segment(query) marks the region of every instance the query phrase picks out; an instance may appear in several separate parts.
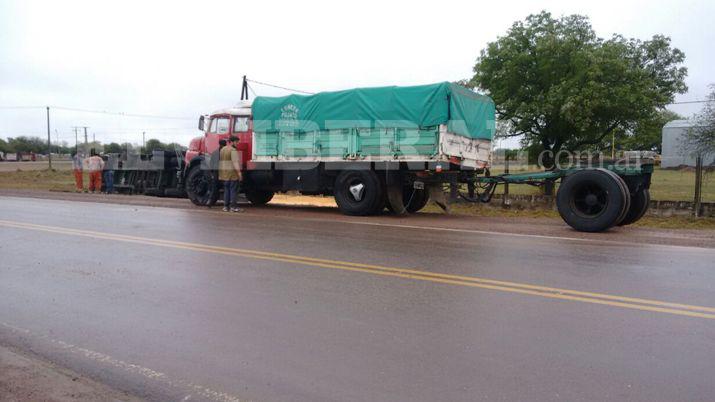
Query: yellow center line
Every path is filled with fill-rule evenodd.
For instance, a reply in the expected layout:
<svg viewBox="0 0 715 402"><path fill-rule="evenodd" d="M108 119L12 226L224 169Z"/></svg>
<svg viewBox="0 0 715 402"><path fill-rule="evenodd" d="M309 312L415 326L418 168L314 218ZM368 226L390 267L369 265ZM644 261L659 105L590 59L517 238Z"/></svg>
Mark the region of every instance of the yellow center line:
<svg viewBox="0 0 715 402"><path fill-rule="evenodd" d="M715 319L715 308L701 306L590 292L474 277L376 265L333 260L253 250L209 245L101 232L10 221L0 220L0 226L109 240L189 250L210 253L284 262L308 266L367 273L447 284L481 288L543 297L555 299L575 301L655 312L710 319Z"/></svg>

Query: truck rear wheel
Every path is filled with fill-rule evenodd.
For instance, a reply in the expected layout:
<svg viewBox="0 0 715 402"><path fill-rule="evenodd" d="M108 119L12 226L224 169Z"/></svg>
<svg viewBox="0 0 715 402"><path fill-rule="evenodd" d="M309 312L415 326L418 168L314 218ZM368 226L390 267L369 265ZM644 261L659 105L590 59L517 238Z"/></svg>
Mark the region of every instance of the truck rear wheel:
<svg viewBox="0 0 715 402"><path fill-rule="evenodd" d="M623 218L624 211L629 201L630 195L621 184L621 178L603 169L578 171L568 176L562 181L557 194L557 208L563 220L569 225L578 231L591 232L598 232L606 230L619 223Z"/></svg>
<svg viewBox="0 0 715 402"><path fill-rule="evenodd" d="M337 204L341 212L347 215L352 215L363 216L373 214L382 204L384 195L384 191L380 181L374 171L370 170L347 170L341 172L336 179L334 187L334 196Z"/></svg>
<svg viewBox="0 0 715 402"><path fill-rule="evenodd" d="M258 190L246 190L246 197L252 205L264 205L268 203L274 197L274 192L270 191Z"/></svg>
<svg viewBox="0 0 715 402"><path fill-rule="evenodd" d="M636 222L642 218L648 210L650 202L650 195L648 189L642 188L631 196L631 205L624 218L618 225L621 226L628 225Z"/></svg>
<svg viewBox="0 0 715 402"><path fill-rule="evenodd" d="M219 195L218 180L215 172L208 170L202 169L200 165L196 165L191 169L187 175L186 184L186 192L188 197L195 205L204 206L211 206L215 204Z"/></svg>
<svg viewBox="0 0 715 402"><path fill-rule="evenodd" d="M403 201L405 204L406 211L410 213L415 213L419 211L426 206L429 200L429 192L425 189L415 189L411 187L405 187L403 191Z"/></svg>

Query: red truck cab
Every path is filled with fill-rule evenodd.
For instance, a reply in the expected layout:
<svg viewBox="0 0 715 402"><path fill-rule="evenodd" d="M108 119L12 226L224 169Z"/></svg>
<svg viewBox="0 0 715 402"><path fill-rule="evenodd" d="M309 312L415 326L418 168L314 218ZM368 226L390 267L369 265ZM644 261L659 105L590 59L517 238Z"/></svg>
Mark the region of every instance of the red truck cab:
<svg viewBox="0 0 715 402"><path fill-rule="evenodd" d="M205 132L204 136L192 139L185 157L186 166L190 166L194 160L203 155L211 154L219 150L219 141L234 136L240 139L237 148L241 157L242 164L245 168L246 163L251 160L252 150L252 123L250 102L243 102L235 107L219 110L207 116L202 116L199 122L199 128Z"/></svg>

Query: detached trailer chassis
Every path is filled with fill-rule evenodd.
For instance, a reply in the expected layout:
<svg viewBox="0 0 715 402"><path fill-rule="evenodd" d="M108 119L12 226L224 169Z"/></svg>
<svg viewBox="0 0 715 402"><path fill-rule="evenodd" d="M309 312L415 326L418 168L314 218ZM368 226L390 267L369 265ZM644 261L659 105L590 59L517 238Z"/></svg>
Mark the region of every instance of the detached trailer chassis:
<svg viewBox="0 0 715 402"><path fill-rule="evenodd" d="M604 161L596 167L585 167L577 166L566 169L559 169L551 171L478 177L475 182L484 186L484 190L478 198L466 196L466 200L488 202L498 184L526 184L540 186L560 180L560 184L556 198L556 204L559 214L565 222L578 231L591 232L600 232L615 226L622 226L634 223L645 215L650 203L649 189L654 165L652 158L645 160L632 160Z"/></svg>
<svg viewBox="0 0 715 402"><path fill-rule="evenodd" d="M604 161L595 166L576 166L565 169L558 169L549 171L491 176L488 170L481 170L474 172L460 172L413 174L403 175L404 186L402 201L405 207L402 211L411 212L415 209L410 200L417 199L417 210L423 206L419 192L428 189L427 194L439 205L446 209L442 188L445 183L452 185L466 184L467 193L458 191L458 195L466 201L489 203L498 185L503 184L524 184L536 186L543 186L561 181L556 197L556 205L559 213L565 222L578 231L591 232L600 232L615 226L622 226L634 223L645 215L650 203L649 189L653 170L653 160L634 160ZM390 210L395 211L394 207L390 208L391 202L388 197L387 205ZM388 182L387 190L389 195L390 187ZM438 198L441 194L442 203Z"/></svg>

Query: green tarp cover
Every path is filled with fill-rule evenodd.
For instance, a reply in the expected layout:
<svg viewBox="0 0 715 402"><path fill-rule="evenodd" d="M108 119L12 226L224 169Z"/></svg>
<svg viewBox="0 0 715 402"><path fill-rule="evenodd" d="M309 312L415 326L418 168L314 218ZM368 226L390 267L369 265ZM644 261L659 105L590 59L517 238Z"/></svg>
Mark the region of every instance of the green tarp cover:
<svg viewBox="0 0 715 402"><path fill-rule="evenodd" d="M283 97L256 97L252 106L255 132L284 131L309 132L319 130L365 128L408 128L429 127L447 123L450 132L466 137L492 140L494 134L495 110L493 101L488 97L452 83L445 82L435 84L404 87L397 86L353 89L333 92L323 92L313 95L291 95Z"/></svg>

